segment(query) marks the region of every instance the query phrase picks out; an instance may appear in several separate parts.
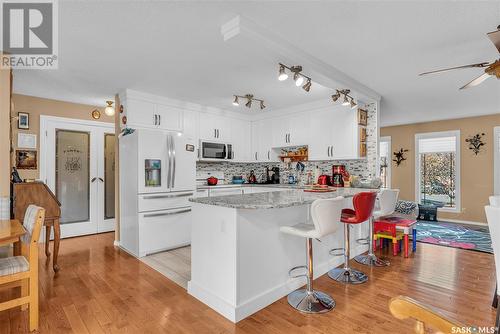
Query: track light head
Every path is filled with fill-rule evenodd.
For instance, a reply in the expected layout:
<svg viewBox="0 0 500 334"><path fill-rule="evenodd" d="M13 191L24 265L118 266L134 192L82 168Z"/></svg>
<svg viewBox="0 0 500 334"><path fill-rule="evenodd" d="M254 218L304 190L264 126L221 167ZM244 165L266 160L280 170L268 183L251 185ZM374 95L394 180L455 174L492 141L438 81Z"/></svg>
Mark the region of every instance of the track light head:
<svg viewBox="0 0 500 334"><path fill-rule="evenodd" d="M260 109L262 110L267 107L264 105L264 101L260 101Z"/></svg>
<svg viewBox="0 0 500 334"><path fill-rule="evenodd" d="M252 99L248 99L248 101L245 105L246 107L251 108L252 104Z"/></svg>
<svg viewBox="0 0 500 334"><path fill-rule="evenodd" d="M342 103L343 106L347 106L350 105L349 98L348 100L347 95L344 95L344 99Z"/></svg>
<svg viewBox="0 0 500 334"><path fill-rule="evenodd" d="M334 102L335 102L340 98L340 94L338 91L333 95L331 97L333 101Z"/></svg>
<svg viewBox="0 0 500 334"><path fill-rule="evenodd" d="M298 73L295 73L294 76L295 85L298 87L302 85L304 81L304 77Z"/></svg>
<svg viewBox="0 0 500 334"><path fill-rule="evenodd" d="M280 65L279 72L278 80L281 81L283 81L287 79L288 78L288 74L287 74L284 66L282 65Z"/></svg>
<svg viewBox="0 0 500 334"><path fill-rule="evenodd" d="M237 96L235 94L234 99L232 103L234 106L239 106L239 101Z"/></svg>
<svg viewBox="0 0 500 334"><path fill-rule="evenodd" d="M311 81L309 78L302 88L307 92L309 92L311 87L312 82Z"/></svg>
<svg viewBox="0 0 500 334"><path fill-rule="evenodd" d="M351 109L355 109L357 105L354 100L355 99L351 98L350 105Z"/></svg>

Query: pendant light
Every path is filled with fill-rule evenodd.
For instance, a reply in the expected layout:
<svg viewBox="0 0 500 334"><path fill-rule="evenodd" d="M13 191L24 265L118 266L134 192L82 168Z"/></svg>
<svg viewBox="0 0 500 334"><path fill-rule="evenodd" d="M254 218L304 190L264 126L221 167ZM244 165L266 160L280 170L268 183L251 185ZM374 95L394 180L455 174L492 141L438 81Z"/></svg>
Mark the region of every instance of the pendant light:
<svg viewBox="0 0 500 334"><path fill-rule="evenodd" d="M108 116L114 116L115 112L115 110L113 106L112 107L113 101L106 101L107 105L104 110L104 113Z"/></svg>

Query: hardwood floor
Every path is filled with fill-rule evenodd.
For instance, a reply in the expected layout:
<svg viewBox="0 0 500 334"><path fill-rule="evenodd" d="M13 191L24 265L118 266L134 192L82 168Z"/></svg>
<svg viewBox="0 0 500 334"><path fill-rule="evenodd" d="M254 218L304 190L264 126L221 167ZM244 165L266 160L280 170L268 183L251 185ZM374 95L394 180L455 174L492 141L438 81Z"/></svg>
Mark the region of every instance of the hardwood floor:
<svg viewBox="0 0 500 334"><path fill-rule="evenodd" d="M495 310L491 308L491 299L495 281L493 256L489 254L418 243L418 252L407 259L389 256L392 262L391 267L371 269L353 264L356 268L366 271L370 278L366 284L355 286L344 286L332 281L325 275L315 281L315 287L332 295L338 304L332 312L321 315L303 315L290 308L284 298L235 325L187 294L185 290L145 264L113 246L113 233L62 240L59 261L61 270L56 276L40 251L40 333L260 333L411 333L414 323L393 319L387 307L390 298L401 293L439 308L447 315L467 324L479 326L493 326ZM0 333L27 333L28 320L27 311L15 310L0 312ZM9 292L0 292L0 301L4 300Z"/></svg>
<svg viewBox="0 0 500 334"><path fill-rule="evenodd" d="M187 289L187 284L191 277L191 247L187 246L151 255L141 258L141 261L148 265L185 289Z"/></svg>

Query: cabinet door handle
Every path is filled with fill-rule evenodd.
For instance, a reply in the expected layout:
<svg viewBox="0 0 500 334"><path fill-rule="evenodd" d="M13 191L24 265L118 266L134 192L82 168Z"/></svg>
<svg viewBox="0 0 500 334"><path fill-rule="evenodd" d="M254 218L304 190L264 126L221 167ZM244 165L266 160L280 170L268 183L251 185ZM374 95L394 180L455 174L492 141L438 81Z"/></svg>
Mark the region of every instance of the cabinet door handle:
<svg viewBox="0 0 500 334"><path fill-rule="evenodd" d="M255 152L255 159L257 162L257 152Z"/></svg>
<svg viewBox="0 0 500 334"><path fill-rule="evenodd" d="M270 151L268 149L268 160L270 160Z"/></svg>
<svg viewBox="0 0 500 334"><path fill-rule="evenodd" d="M327 156L330 157L330 146L328 146L327 151Z"/></svg>
<svg viewBox="0 0 500 334"><path fill-rule="evenodd" d="M333 146L331 146L331 157L333 157Z"/></svg>
<svg viewBox="0 0 500 334"><path fill-rule="evenodd" d="M216 130L214 127L214 138L216 138L217 137Z"/></svg>
<svg viewBox="0 0 500 334"><path fill-rule="evenodd" d="M217 129L217 138L220 138L220 131L221 130Z"/></svg>
<svg viewBox="0 0 500 334"><path fill-rule="evenodd" d="M161 125L161 115L158 115L158 125Z"/></svg>
<svg viewBox="0 0 500 334"><path fill-rule="evenodd" d="M158 115L154 114L154 125L157 125L157 116Z"/></svg>
<svg viewBox="0 0 500 334"><path fill-rule="evenodd" d="M178 214L190 212L191 210L191 208L186 208L188 209L183 209L174 211L161 213L145 214L144 215L145 218L154 217L166 216Z"/></svg>

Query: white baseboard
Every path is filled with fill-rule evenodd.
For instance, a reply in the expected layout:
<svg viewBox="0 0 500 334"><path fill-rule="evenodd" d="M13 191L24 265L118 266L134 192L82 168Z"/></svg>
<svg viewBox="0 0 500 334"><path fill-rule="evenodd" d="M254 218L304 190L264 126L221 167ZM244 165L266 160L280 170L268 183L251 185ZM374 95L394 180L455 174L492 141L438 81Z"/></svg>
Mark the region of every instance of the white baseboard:
<svg viewBox="0 0 500 334"><path fill-rule="evenodd" d="M242 320L276 301L302 286L306 283L304 278L292 278L287 281L268 290L248 300L242 302L238 305L234 305L207 290L192 280L188 282L188 293L204 303L219 313L226 318L234 323ZM343 263L343 256L332 256L329 260L314 267L314 280L325 274L330 270L337 267ZM352 257L362 254L368 250L368 246L364 245L358 245L350 251Z"/></svg>
<svg viewBox="0 0 500 334"><path fill-rule="evenodd" d="M113 245L117 247L121 246L120 245L120 244L119 240L114 240Z"/></svg>

